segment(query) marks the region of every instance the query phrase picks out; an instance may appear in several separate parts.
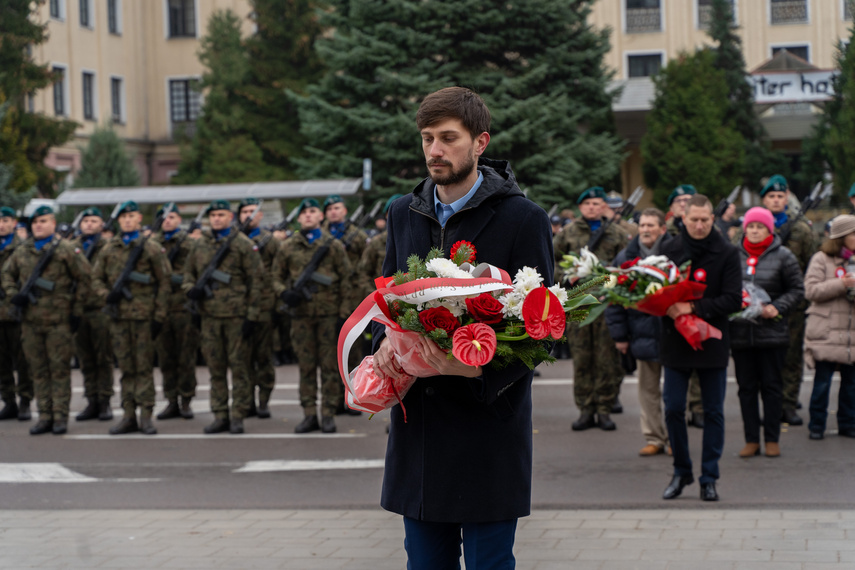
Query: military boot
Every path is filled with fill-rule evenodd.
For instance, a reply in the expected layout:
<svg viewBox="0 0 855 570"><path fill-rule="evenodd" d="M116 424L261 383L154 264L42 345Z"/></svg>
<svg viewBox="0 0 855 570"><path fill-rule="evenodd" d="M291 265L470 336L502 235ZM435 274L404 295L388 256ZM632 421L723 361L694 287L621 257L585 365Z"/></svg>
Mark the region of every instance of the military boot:
<svg viewBox="0 0 855 570"><path fill-rule="evenodd" d="M112 435L118 435L136 432L139 430L136 415L133 411L126 410L123 418L120 423L109 429L109 433Z"/></svg>
<svg viewBox="0 0 855 570"><path fill-rule="evenodd" d="M334 416L324 416L322 419L321 429L323 433L335 433L336 431L335 419Z"/></svg>
<svg viewBox="0 0 855 570"><path fill-rule="evenodd" d="M176 418L181 417L181 412L179 407L177 398L173 399L170 399L167 406L156 416L158 420L164 420Z"/></svg>
<svg viewBox="0 0 855 570"><path fill-rule="evenodd" d="M53 425L52 420L40 419L35 426L34 426L29 430L31 435L39 435L47 433L52 431Z"/></svg>
<svg viewBox="0 0 855 570"><path fill-rule="evenodd" d="M93 419L99 417L98 403L96 398L88 398L88 403L84 410L78 414L75 418L76 421L85 421Z"/></svg>
<svg viewBox="0 0 855 570"><path fill-rule="evenodd" d="M320 426L316 415L306 415L299 425L295 426L294 432L299 434L302 433L306 433L319 430Z"/></svg>
<svg viewBox="0 0 855 570"><path fill-rule="evenodd" d="M4 406L2 410L0 410L0 420L4 420L15 419L18 417L18 407L13 396L11 400L4 400Z"/></svg>
<svg viewBox="0 0 855 570"><path fill-rule="evenodd" d="M246 414L246 417L255 417L258 415L257 412L257 408L254 396L253 397L250 406Z"/></svg>
<svg viewBox="0 0 855 570"><path fill-rule="evenodd" d="M139 428L140 432L146 435L153 435L157 434L157 429L153 426L152 419L152 409L141 409L140 413Z"/></svg>
<svg viewBox="0 0 855 570"><path fill-rule="evenodd" d="M257 417L260 419L267 419L271 417L271 414L269 408L269 395L261 395L260 393L257 408Z"/></svg>
<svg viewBox="0 0 855 570"><path fill-rule="evenodd" d="M52 431L53 435L62 435L67 433L67 419L57 419L53 422Z"/></svg>
<svg viewBox="0 0 855 570"><path fill-rule="evenodd" d="M29 421L33 418L30 409L30 400L26 398L21 398L18 408L18 417L17 415L19 421Z"/></svg>
<svg viewBox="0 0 855 570"><path fill-rule="evenodd" d="M193 419L194 414L190 405L192 397L181 397L180 411L180 415L185 419Z"/></svg>
<svg viewBox="0 0 855 570"><path fill-rule="evenodd" d="M99 421L108 421L113 419L113 414L109 398L104 399L99 399L99 412L98 417Z"/></svg>
<svg viewBox="0 0 855 570"><path fill-rule="evenodd" d="M239 418L232 418L229 430L231 434L243 434L244 432L243 419Z"/></svg>
<svg viewBox="0 0 855 570"><path fill-rule="evenodd" d="M230 430L230 422L228 418L216 418L213 422L204 428L203 427L204 434L211 434L222 433Z"/></svg>

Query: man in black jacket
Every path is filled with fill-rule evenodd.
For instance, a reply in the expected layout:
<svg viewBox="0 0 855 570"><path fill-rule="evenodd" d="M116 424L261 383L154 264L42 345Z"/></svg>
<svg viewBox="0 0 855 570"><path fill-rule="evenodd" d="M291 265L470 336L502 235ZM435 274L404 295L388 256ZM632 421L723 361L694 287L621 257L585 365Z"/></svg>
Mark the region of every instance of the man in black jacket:
<svg viewBox="0 0 855 570"><path fill-rule="evenodd" d="M660 360L665 369L663 394L667 428L673 452L674 475L662 497L671 500L680 495L684 487L694 481L685 420L686 397L689 378L693 370L697 371L700 381L705 420L700 481L702 500L718 501L715 482L719 477L718 462L724 445L724 420L723 407L730 340L728 316L741 308L741 274L738 250L713 229L714 219L712 204L704 195L694 195L689 201L680 234L662 248L661 252L679 265L691 261L690 280L707 284L702 298L691 302L677 302L669 308L667 316L662 318L662 333L660 347ZM704 341L701 351L695 351L675 327L675 319L686 314L695 314L722 332L722 338Z"/></svg>
<svg viewBox="0 0 855 570"><path fill-rule="evenodd" d="M467 366L446 356L432 341L423 340L419 353L441 375L418 379L403 400L406 422L400 406L392 408L381 502L383 508L404 515L408 569L458 568L461 538L467 567L513 568L513 545L517 519L530 513L532 461L531 371L522 364L500 369ZM413 253L424 258L432 247L442 248L446 256L455 242L466 239L475 245L478 263L491 263L513 275L524 266L535 267L548 287L553 279L551 227L545 211L527 199L518 186L508 163L481 158L489 140L490 113L481 98L467 89L451 87L426 96L416 118L429 175L412 193L393 201L388 213L386 257L383 266L384 277L407 268L407 257ZM394 379L402 375L380 325L375 328L375 367Z"/></svg>

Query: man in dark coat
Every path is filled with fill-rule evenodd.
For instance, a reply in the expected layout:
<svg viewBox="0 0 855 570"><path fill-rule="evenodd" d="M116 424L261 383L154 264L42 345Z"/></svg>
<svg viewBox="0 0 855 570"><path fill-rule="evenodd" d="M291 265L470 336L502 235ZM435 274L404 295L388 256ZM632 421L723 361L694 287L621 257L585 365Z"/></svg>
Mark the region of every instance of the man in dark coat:
<svg viewBox="0 0 855 570"><path fill-rule="evenodd" d="M420 353L441 375L419 379L403 400L407 415L406 423L400 405L392 409L381 506L404 516L409 569L457 568L459 564L461 534L467 567L513 567L512 549L517 518L530 514L532 460L531 371L523 365L512 365L498 372L489 366L472 368L446 356L432 341L423 340ZM489 263L507 270L511 276L524 266L536 268L548 286L553 279L552 242L547 212L525 199L507 162L480 158L489 141L490 114L480 97L466 89L454 87L427 96L416 115L429 175L411 194L394 201L389 209L384 277L406 268L408 255L426 256L432 246L443 249L446 257L455 241L468 240L475 245L478 263ZM397 378L401 373L394 363L381 326L375 329L375 365L386 375Z"/></svg>
<svg viewBox="0 0 855 570"><path fill-rule="evenodd" d="M673 452L674 475L662 497L671 500L680 495L684 487L694 481L685 418L686 399L689 377L694 369L698 373L704 410L703 448L700 482L702 500L718 501L715 482L719 477L718 463L724 444L724 420L723 407L730 342L728 316L741 308L741 276L739 251L713 228L714 220L712 205L704 195L694 195L688 203L680 234L664 246L660 252L679 265L691 261L690 279L707 284L702 298L691 302L676 302L661 321L660 361L665 369L663 394L667 429ZM695 351L675 328L675 319L685 314L695 314L722 332L722 338L705 340L701 350Z"/></svg>

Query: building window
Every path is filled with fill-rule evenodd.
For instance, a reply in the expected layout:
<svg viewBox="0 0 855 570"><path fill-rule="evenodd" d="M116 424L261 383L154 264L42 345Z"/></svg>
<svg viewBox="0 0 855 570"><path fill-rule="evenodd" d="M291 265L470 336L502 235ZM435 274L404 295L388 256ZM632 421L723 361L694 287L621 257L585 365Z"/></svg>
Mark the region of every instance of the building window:
<svg viewBox="0 0 855 570"><path fill-rule="evenodd" d="M92 28L91 12L90 0L80 0L79 4L80 24L83 27Z"/></svg>
<svg viewBox="0 0 855 570"><path fill-rule="evenodd" d="M50 0L49 6L50 14L50 18L60 19L64 19L64 8L63 4L64 0Z"/></svg>
<svg viewBox="0 0 855 570"><path fill-rule="evenodd" d="M845 21L852 21L852 0L843 0L843 17Z"/></svg>
<svg viewBox="0 0 855 570"><path fill-rule="evenodd" d="M195 121L200 114L201 104L201 94L196 88L196 80L191 79L169 80L170 111L173 131L192 137Z"/></svg>
<svg viewBox="0 0 855 570"><path fill-rule="evenodd" d="M713 0L697 0L698 16L698 29L707 29L710 24L712 16L712 8ZM732 21L736 22L736 11L735 0L729 0L732 18Z"/></svg>
<svg viewBox="0 0 855 570"><path fill-rule="evenodd" d="M807 0L770 0L771 4L771 24L783 24L804 23L808 23L808 11Z"/></svg>
<svg viewBox="0 0 855 570"><path fill-rule="evenodd" d="M782 50L785 50L791 54L796 56L806 61L810 62L809 55L809 50L808 46L804 45L794 45L792 46L777 46L772 48L772 55L773 57Z"/></svg>
<svg viewBox="0 0 855 570"><path fill-rule="evenodd" d="M657 53L657 54L628 55L628 78L641 77L648 77L656 74L661 70L662 64L662 55Z"/></svg>
<svg viewBox="0 0 855 570"><path fill-rule="evenodd" d="M84 119L91 120L95 120L95 105L94 101L95 93L95 87L94 74L90 72L83 72L82 76L83 98L83 111Z"/></svg>
<svg viewBox="0 0 855 570"><path fill-rule="evenodd" d="M111 118L113 123L120 124L124 123L123 108L123 79L113 77L111 80Z"/></svg>
<svg viewBox="0 0 855 570"><path fill-rule="evenodd" d="M52 67L53 73L57 75L57 80L53 85L54 112L56 116L67 116L67 107L65 93L65 68L57 66Z"/></svg>
<svg viewBox="0 0 855 570"><path fill-rule="evenodd" d="M107 0L107 6L108 28L110 34L121 34L121 29L120 25L121 17L119 0Z"/></svg>
<svg viewBox="0 0 855 570"><path fill-rule="evenodd" d="M661 31L661 11L660 0L625 0L626 12L626 33L657 32Z"/></svg>
<svg viewBox="0 0 855 570"><path fill-rule="evenodd" d="M168 0L168 6L169 32L169 37L196 37L195 12L195 0Z"/></svg>
<svg viewBox="0 0 855 570"><path fill-rule="evenodd" d="M27 111L31 113L35 113L35 95L32 91L27 94Z"/></svg>

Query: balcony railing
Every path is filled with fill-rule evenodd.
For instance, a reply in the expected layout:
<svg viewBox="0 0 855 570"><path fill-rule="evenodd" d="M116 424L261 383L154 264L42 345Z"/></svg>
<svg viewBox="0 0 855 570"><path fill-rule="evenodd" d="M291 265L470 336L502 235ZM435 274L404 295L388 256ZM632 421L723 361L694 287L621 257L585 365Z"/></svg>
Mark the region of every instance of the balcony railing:
<svg viewBox="0 0 855 570"><path fill-rule="evenodd" d="M629 8L626 12L626 33L657 32L661 31L661 8Z"/></svg>
<svg viewBox="0 0 855 570"><path fill-rule="evenodd" d="M772 0L771 7L771 24L780 24L803 23L808 21L807 0Z"/></svg>
<svg viewBox="0 0 855 570"><path fill-rule="evenodd" d="M698 29L707 29L711 23L712 17L712 6L708 3L699 3L698 8ZM731 1L731 12L733 21L735 21L735 7L732 0Z"/></svg>

